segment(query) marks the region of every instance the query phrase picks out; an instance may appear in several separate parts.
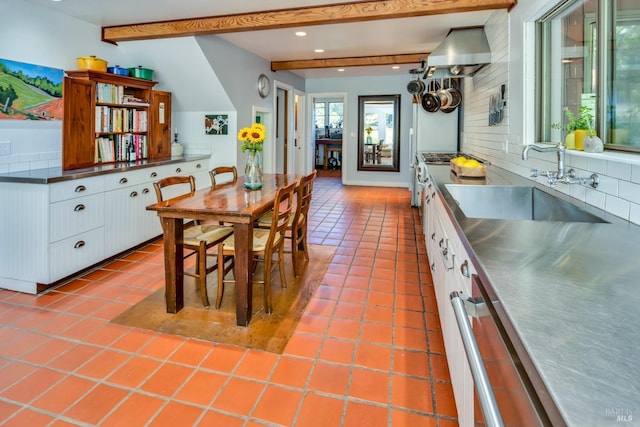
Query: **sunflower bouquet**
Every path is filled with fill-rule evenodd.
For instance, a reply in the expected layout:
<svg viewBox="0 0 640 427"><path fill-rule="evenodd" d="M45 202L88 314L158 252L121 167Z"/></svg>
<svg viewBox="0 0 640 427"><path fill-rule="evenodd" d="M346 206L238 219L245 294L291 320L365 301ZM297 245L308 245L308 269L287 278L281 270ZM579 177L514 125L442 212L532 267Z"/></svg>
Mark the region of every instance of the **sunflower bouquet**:
<svg viewBox="0 0 640 427"><path fill-rule="evenodd" d="M238 133L238 139L242 144L241 149L243 152L248 150L261 152L263 148L263 144L266 137L266 133L265 126L259 123L255 123L250 127L246 127L241 129Z"/></svg>

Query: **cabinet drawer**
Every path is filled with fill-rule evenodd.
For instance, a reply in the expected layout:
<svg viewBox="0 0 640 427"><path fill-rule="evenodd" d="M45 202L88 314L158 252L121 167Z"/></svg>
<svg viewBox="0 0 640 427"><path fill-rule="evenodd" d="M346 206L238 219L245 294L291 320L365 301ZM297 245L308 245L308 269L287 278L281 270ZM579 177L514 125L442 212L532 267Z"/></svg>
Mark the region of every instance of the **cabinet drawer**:
<svg viewBox="0 0 640 427"><path fill-rule="evenodd" d="M102 193L59 202L51 204L49 210L49 241L54 242L104 225L104 195Z"/></svg>
<svg viewBox="0 0 640 427"><path fill-rule="evenodd" d="M50 184L49 190L50 192L50 202L54 203L60 201L75 198L97 193L100 193L104 191L104 177L100 176L101 177L95 177L73 180Z"/></svg>
<svg viewBox="0 0 640 427"><path fill-rule="evenodd" d="M145 169L135 170L105 175L105 190L107 191L137 185L150 180L149 176L150 172Z"/></svg>
<svg viewBox="0 0 640 427"><path fill-rule="evenodd" d="M175 167L179 167L182 169L182 173L185 174L194 175L199 172L206 171L208 172L208 160L205 159L201 160L186 162Z"/></svg>
<svg viewBox="0 0 640 427"><path fill-rule="evenodd" d="M56 281L69 275L92 265L104 259L104 228L101 227L57 242L49 246L50 278L51 282Z"/></svg>

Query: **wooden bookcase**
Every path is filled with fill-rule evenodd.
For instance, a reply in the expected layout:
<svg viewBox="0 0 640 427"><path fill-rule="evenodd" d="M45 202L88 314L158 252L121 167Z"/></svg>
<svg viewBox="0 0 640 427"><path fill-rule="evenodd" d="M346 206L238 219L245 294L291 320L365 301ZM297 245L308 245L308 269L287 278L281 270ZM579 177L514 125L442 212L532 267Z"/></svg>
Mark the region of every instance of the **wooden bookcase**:
<svg viewBox="0 0 640 427"><path fill-rule="evenodd" d="M132 159L127 152L130 146L135 152L135 160L165 158L171 156L171 93L162 91L154 91L153 87L158 82L88 70L66 71L67 76L64 80L64 107L62 161L63 170L71 170L89 167L103 163L128 162ZM127 96L147 102L123 101Z"/></svg>

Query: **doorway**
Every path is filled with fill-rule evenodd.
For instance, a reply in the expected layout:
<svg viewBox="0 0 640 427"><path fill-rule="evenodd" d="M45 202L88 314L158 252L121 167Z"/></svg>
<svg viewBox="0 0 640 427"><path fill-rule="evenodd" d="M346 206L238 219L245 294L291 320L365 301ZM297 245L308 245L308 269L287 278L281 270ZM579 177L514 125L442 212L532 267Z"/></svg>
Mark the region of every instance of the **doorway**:
<svg viewBox="0 0 640 427"><path fill-rule="evenodd" d="M346 143L343 147L343 141L347 141L344 126L345 120L345 104L343 95L324 94L313 97L312 114L313 131L312 136L314 143L314 167L318 172L318 176L343 176L345 161L348 157Z"/></svg>

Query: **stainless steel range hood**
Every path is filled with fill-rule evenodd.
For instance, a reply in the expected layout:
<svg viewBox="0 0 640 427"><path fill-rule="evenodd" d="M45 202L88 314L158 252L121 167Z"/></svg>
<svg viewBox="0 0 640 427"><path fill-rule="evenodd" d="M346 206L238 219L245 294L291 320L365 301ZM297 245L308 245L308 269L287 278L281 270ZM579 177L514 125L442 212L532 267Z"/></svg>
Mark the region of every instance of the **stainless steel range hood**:
<svg viewBox="0 0 640 427"><path fill-rule="evenodd" d="M485 66L491 63L491 51L483 27L470 27L465 28L452 28L445 39L427 58L427 67L425 73L424 78L445 77L472 77L481 69Z"/></svg>

